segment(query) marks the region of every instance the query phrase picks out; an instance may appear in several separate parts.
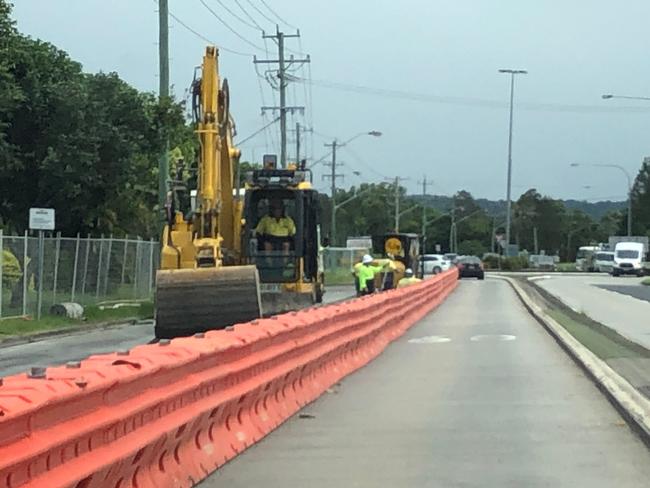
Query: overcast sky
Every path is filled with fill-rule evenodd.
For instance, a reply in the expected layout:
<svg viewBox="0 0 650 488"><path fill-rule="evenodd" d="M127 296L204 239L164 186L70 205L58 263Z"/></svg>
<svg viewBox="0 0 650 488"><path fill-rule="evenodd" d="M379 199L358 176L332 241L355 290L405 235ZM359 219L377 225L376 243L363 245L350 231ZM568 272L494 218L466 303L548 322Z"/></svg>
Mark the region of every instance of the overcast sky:
<svg viewBox="0 0 650 488"><path fill-rule="evenodd" d="M289 24L300 27L302 50L311 55L312 97L303 83L289 87L290 104L311 103L302 122L312 123L316 133L306 141L308 153L317 159L328 151L322 146L331 136L343 141L362 131L381 130L382 138L360 137L339 153L346 176L341 186L401 175L410 193L422 191L418 183L424 174L435 182L430 192L447 195L464 188L478 197L505 198L506 182L509 81L497 68L526 68L530 74L517 78L513 159L513 198L532 186L554 197L589 199L625 199L625 178L614 169L569 167L569 163L618 163L635 175L645 155L650 155L650 102L600 99L603 93L650 96L649 28L650 4L647 0L445 0L326 0L264 0ZM114 71L141 90L158 90L157 7L155 0L15 0L14 15L22 32L54 43L83 64L86 71ZM236 19L215 0L202 0L253 47L233 34L197 0L169 0L171 12L195 31L226 48L248 54L243 56L221 51L221 70L230 81L232 109L242 139L262 126L260 85L250 55L266 56L260 32ZM174 93L182 99L207 43L170 19L171 79ZM277 127L243 146L244 159L260 159L263 153L277 151ZM239 4L265 29L272 33L274 16L260 0L239 0ZM238 16L252 24L235 0L220 0ZM272 88L262 79L265 104L273 105ZM287 39L287 46L299 52L299 42ZM266 43L273 58L278 54L271 40ZM293 74L307 78L308 72L304 67ZM332 82L344 86L346 90L332 89ZM374 90L350 90L351 86L367 87ZM318 174L317 187L327 188ZM289 25L279 23L286 32L293 32Z"/></svg>

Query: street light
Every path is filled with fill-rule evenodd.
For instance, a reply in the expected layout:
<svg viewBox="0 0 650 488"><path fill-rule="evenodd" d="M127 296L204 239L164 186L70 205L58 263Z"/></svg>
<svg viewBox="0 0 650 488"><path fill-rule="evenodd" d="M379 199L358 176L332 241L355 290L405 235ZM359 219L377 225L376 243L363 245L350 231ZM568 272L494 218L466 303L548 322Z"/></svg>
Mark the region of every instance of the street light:
<svg viewBox="0 0 650 488"><path fill-rule="evenodd" d="M337 143L337 146L340 147L350 143L360 137L365 136L380 137L384 134L380 131L373 130L366 132L361 132L353 136L344 142L342 143ZM331 155L333 151L330 151L319 158L315 162L310 165L310 169L312 169L317 165L323 162Z"/></svg>
<svg viewBox="0 0 650 488"><path fill-rule="evenodd" d="M614 168L619 170L624 173L627 179L628 185L628 198L627 221L627 235L630 236L632 235L632 180L630 175L626 169L623 166L615 164L591 164L571 163L570 166L573 167L585 166L598 167Z"/></svg>
<svg viewBox="0 0 650 488"><path fill-rule="evenodd" d="M506 231L506 242L508 246L510 245L511 227L511 185L512 163L512 147L513 125L513 112L514 90L514 83L515 75L522 74L527 74L527 71L522 69L499 69L498 72L504 74L509 74L511 79L510 82L510 98L509 121L508 155L507 180L507 208Z"/></svg>
<svg viewBox="0 0 650 488"><path fill-rule="evenodd" d="M612 99L622 99L639 100L650 101L650 97L632 96L617 95L611 94L604 94L600 97L605 100Z"/></svg>

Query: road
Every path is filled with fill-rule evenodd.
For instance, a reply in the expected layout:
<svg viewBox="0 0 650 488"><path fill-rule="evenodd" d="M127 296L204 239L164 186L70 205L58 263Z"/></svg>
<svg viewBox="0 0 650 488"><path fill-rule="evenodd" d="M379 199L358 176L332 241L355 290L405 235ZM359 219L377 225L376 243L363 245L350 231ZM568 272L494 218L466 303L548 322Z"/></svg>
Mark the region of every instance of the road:
<svg viewBox="0 0 650 488"><path fill-rule="evenodd" d="M650 475L650 453L642 442L633 434L613 407L540 325L529 316L507 284L496 280L463 281L449 299L392 345L376 361L342 381L340 385L303 410L303 419L296 415L259 443L220 469L201 484L200 488L235 487L295 488L310 487L512 487L581 487L598 488L647 486Z"/></svg>
<svg viewBox="0 0 650 488"><path fill-rule="evenodd" d="M0 377L23 372L34 366L44 366L61 364L82 359L90 355L129 349L137 345L147 343L154 338L153 322L145 324L131 325L116 328L93 330L67 336L54 337L32 343L9 346L0 348ZM329 287L324 297L324 303L331 303L351 297L354 293L353 286L335 286Z"/></svg>
<svg viewBox="0 0 650 488"><path fill-rule="evenodd" d="M642 278L630 277L620 277L616 278L606 275L562 276L548 275L548 279L536 279L535 283L557 297L574 310L585 314L594 320L614 329L620 334L632 341L650 349L650 302L633 295L647 293L646 286L637 291L631 291L643 286L639 284ZM613 291L614 286L617 291Z"/></svg>

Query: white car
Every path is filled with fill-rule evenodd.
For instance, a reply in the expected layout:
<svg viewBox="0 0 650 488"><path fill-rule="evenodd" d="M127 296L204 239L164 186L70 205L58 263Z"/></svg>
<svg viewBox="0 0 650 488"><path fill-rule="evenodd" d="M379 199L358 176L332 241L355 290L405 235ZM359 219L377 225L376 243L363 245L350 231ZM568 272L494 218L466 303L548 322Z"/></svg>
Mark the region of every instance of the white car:
<svg viewBox="0 0 650 488"><path fill-rule="evenodd" d="M602 272L611 273L614 267L615 253L606 251L599 251L594 254L593 259L593 267L596 272Z"/></svg>
<svg viewBox="0 0 650 488"><path fill-rule="evenodd" d="M420 257L421 262L420 265L423 266L423 270L424 274L437 274L441 272L446 271L450 268L451 262L442 255L438 254L426 254Z"/></svg>

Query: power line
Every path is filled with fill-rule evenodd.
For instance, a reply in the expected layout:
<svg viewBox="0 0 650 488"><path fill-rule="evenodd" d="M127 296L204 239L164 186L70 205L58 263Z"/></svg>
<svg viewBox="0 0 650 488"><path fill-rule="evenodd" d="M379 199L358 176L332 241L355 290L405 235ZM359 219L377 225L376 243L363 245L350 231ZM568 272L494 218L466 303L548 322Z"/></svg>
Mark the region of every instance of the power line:
<svg viewBox="0 0 650 488"><path fill-rule="evenodd" d="M202 5L223 25L231 32L247 44L263 52L264 49L251 42L243 36L233 28L218 15L204 0L199 0Z"/></svg>
<svg viewBox="0 0 650 488"><path fill-rule="evenodd" d="M235 2L242 11L259 30L263 31L264 29L257 22L254 17L249 14L249 13L243 6L239 0L234 0Z"/></svg>
<svg viewBox="0 0 650 488"><path fill-rule="evenodd" d="M460 105L499 109L508 108L508 103L496 100L465 97L435 95L350 84L325 80L309 80L291 75L291 80L332 89L357 93L409 100L454 105ZM650 113L650 108L629 106L619 107L606 107L593 105L562 104L527 102L518 102L517 107L522 110L556 112L589 113L637 113L646 114Z"/></svg>
<svg viewBox="0 0 650 488"><path fill-rule="evenodd" d="M246 0L248 4L252 7L261 15L268 21L272 24L276 24L276 22L272 19L270 18L263 12L254 4L253 4L251 0Z"/></svg>
<svg viewBox="0 0 650 488"><path fill-rule="evenodd" d="M254 25L247 21L243 19L237 14L230 9L222 0L216 0L223 8L235 18L245 25L256 30L258 30L258 26Z"/></svg>
<svg viewBox="0 0 650 488"><path fill-rule="evenodd" d="M356 162L360 164L369 170L376 175L382 178L388 178L387 176L374 168L369 164L365 162L360 158L356 152L351 149L347 146L343 146L346 152L350 154Z"/></svg>
<svg viewBox="0 0 650 488"><path fill-rule="evenodd" d="M275 11L269 6L265 0L260 0L263 5L279 20L287 26L293 29L297 29L298 28L289 23L285 20Z"/></svg>
<svg viewBox="0 0 650 488"><path fill-rule="evenodd" d="M210 39L191 27L177 16L170 11L168 11L169 16L177 23L183 27L188 31L209 44L217 46L221 50L233 54L242 56L251 57L254 55L251 53L247 53L231 49L223 46L218 43L214 42L214 40ZM153 0L154 3L158 4L158 0Z"/></svg>

